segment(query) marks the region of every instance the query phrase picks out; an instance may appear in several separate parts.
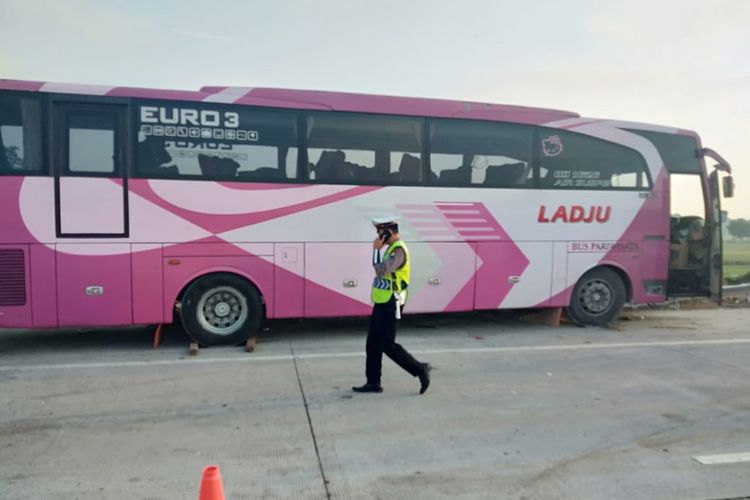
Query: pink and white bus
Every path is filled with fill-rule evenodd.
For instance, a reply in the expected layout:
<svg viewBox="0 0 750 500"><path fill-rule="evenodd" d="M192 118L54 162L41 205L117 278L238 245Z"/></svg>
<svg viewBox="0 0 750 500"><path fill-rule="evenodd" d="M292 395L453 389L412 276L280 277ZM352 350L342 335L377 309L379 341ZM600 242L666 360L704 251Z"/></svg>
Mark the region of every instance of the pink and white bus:
<svg viewBox="0 0 750 500"><path fill-rule="evenodd" d="M456 101L261 88L205 87L196 92L0 80L0 328L43 328L171 323L179 315L186 332L204 345L241 343L264 319L367 315L370 311L372 216L397 216L414 260L407 314L511 308L566 308L570 317L580 324L605 324L618 315L624 302L649 303L685 295L721 297L720 170L730 173L729 166L715 152L703 148L696 133L674 128L609 120L581 118L576 112ZM703 205L699 217L670 217L670 177L677 174L691 176L701 185ZM717 159L716 169L707 172L705 156ZM731 195L731 177L725 176L725 195Z"/></svg>

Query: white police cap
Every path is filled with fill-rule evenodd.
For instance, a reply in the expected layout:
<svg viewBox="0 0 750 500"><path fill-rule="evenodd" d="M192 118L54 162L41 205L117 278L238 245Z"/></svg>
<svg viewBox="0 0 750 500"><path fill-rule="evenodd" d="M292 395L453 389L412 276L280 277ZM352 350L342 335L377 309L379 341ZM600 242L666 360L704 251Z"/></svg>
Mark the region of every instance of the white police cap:
<svg viewBox="0 0 750 500"><path fill-rule="evenodd" d="M382 217L375 217L371 219L373 226L389 225L397 222L400 217L394 216L386 216Z"/></svg>

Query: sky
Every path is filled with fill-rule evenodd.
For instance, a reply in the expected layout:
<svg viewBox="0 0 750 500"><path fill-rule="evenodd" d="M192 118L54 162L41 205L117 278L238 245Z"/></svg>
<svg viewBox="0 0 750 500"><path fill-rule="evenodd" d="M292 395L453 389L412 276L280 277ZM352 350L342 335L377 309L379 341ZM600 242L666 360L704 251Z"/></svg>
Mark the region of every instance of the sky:
<svg viewBox="0 0 750 500"><path fill-rule="evenodd" d="M736 197L723 202L731 217L750 218L750 33L750 0L538 0L531 2L496 0L429 1L423 0L211 1L177 0L68 0L56 2L33 0L0 0L0 78L164 88L195 89L205 85L298 88L454 99L555 108L579 112L582 116L639 121L696 130L705 144L722 154L734 167ZM696 197L680 187L672 211L699 213Z"/></svg>

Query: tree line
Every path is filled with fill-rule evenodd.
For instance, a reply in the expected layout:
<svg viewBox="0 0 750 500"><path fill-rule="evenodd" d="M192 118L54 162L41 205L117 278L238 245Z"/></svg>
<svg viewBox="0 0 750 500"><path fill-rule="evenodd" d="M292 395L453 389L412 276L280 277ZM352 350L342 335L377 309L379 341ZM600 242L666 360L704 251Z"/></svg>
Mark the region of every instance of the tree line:
<svg viewBox="0 0 750 500"><path fill-rule="evenodd" d="M746 238L750 238L750 221L742 218L728 220L726 228L730 235L736 238L743 240Z"/></svg>

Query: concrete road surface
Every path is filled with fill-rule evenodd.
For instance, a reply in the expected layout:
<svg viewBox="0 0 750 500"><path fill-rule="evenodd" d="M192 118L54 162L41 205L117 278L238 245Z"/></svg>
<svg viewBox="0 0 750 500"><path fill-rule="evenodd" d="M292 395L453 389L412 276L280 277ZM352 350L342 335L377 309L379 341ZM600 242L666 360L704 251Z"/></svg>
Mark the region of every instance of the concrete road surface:
<svg viewBox="0 0 750 500"><path fill-rule="evenodd" d="M506 313L411 317L403 320L398 340L421 360L434 364L433 383L426 395L418 396L418 381L384 359L384 394L353 395L351 385L363 383L365 319L275 324L251 355L238 348L203 349L197 357L188 357L185 338L174 332L156 352L150 348L151 330L143 328L99 331L0 331L0 499L194 499L203 465L220 465L227 499L294 498L409 498L723 499L750 496L750 308L685 311L636 311L614 329L537 326Z"/></svg>

